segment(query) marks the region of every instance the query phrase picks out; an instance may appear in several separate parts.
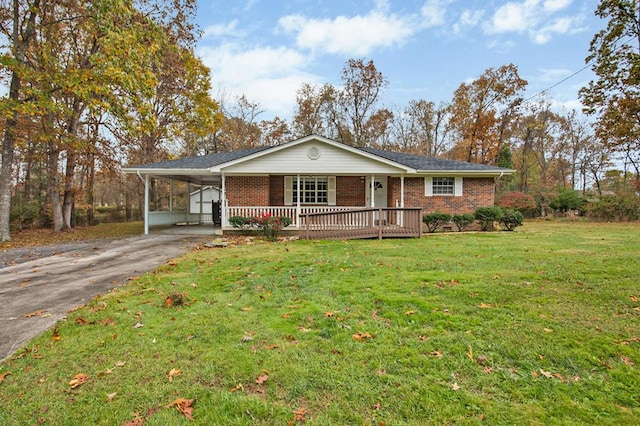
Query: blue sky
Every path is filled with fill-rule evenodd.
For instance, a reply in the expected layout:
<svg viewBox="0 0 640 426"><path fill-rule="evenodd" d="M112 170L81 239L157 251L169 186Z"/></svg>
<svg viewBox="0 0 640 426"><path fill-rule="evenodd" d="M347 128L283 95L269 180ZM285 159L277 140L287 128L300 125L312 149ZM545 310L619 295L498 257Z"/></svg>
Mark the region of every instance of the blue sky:
<svg viewBox="0 0 640 426"><path fill-rule="evenodd" d="M265 112L258 119L290 118L294 110L296 92L303 83L340 85L340 72L348 58L371 59L390 82L382 98L382 105L394 110L404 107L412 99L423 99L437 103L450 101L456 88L462 83L472 81L488 68L513 63L518 67L520 76L529 82L526 98L550 87L584 67L591 38L606 24L593 14L599 0L279 0L200 0L197 21L203 31L196 53L212 71L213 95L218 98L223 93L228 100L241 93L260 105ZM580 108L577 91L594 77L590 70L584 70L548 92L558 108Z"/></svg>

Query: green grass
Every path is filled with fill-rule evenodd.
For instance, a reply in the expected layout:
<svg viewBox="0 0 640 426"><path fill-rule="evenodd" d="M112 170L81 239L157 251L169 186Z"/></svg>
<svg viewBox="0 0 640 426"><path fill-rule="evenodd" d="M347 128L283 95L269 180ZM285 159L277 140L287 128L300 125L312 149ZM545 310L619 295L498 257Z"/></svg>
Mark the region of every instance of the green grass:
<svg viewBox="0 0 640 426"><path fill-rule="evenodd" d="M60 340L54 340L52 330L39 337L0 367L0 375L10 372L0 384L0 425L36 424L40 420L52 425L120 425L139 416L148 425L192 424L177 409L165 407L177 398L193 399L195 425L267 425L295 423L318 425L528 424L640 424L640 259L639 224L600 224L539 222L527 224L514 233L436 234L418 240L261 242L231 248L195 251L176 262L144 276L70 314L58 330ZM166 307L166 296L186 292L185 305ZM68 383L78 372L89 375L88 382L72 390ZM182 372L170 381L167 373L173 368ZM256 378L268 374L266 382L258 385ZM372 338L354 339L358 332ZM110 402L106 395L118 393Z"/></svg>

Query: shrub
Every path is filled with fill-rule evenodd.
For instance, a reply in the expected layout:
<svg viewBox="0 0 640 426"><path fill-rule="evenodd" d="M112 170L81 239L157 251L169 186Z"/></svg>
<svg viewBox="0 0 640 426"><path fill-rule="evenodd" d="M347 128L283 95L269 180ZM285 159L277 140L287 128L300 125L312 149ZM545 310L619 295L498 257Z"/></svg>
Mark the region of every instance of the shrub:
<svg viewBox="0 0 640 426"><path fill-rule="evenodd" d="M251 225L250 224L250 219L246 217L242 216L233 216L229 218L229 221L234 228L246 228Z"/></svg>
<svg viewBox="0 0 640 426"><path fill-rule="evenodd" d="M465 230L468 226L474 222L475 218L473 214L467 213L465 214L457 214L452 216L452 220L455 224L459 232L461 232Z"/></svg>
<svg viewBox="0 0 640 426"><path fill-rule="evenodd" d="M266 239L272 241L276 241L280 233L284 228L292 223L291 218L283 216L272 216L269 212L260 216L257 216L249 220L251 224L255 224Z"/></svg>
<svg viewBox="0 0 640 426"><path fill-rule="evenodd" d="M552 198L549 205L552 209L565 213L570 210L578 210L586 203L585 199L581 196L579 192L572 189L564 188L558 188L555 195Z"/></svg>
<svg viewBox="0 0 640 426"><path fill-rule="evenodd" d="M489 231L494 230L494 222L500 221L503 215L503 211L500 207L494 206L490 206L488 207L480 207L476 210L475 214L475 218L480 222L482 231Z"/></svg>
<svg viewBox="0 0 640 426"><path fill-rule="evenodd" d="M503 194L499 198L496 204L503 209L513 209L518 211L524 215L527 215L533 213L537 207L537 203L532 195L516 191Z"/></svg>
<svg viewBox="0 0 640 426"><path fill-rule="evenodd" d="M513 231L517 227L523 224L524 217L522 213L516 210L512 209L503 209L503 215L500 219L499 222L503 229L507 231Z"/></svg>
<svg viewBox="0 0 640 426"><path fill-rule="evenodd" d="M631 221L640 219L640 197L634 194L623 194L617 195L602 196L599 200L589 203L586 207L586 214L588 218L593 220L616 221L622 221L624 220Z"/></svg>
<svg viewBox="0 0 640 426"><path fill-rule="evenodd" d="M444 213L435 212L433 213L423 215L422 219L423 223L427 225L428 232L433 233L440 227L451 220L451 215Z"/></svg>

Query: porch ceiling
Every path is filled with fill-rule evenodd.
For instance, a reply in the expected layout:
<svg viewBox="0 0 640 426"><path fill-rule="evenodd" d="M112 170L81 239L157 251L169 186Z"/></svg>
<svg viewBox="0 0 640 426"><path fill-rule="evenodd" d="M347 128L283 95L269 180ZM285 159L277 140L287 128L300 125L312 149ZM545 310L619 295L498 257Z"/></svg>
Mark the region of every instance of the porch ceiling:
<svg viewBox="0 0 640 426"><path fill-rule="evenodd" d="M168 175L160 174L149 174L150 177L163 179L179 181L203 186L221 186L222 180L220 175L213 175L191 174L172 174Z"/></svg>

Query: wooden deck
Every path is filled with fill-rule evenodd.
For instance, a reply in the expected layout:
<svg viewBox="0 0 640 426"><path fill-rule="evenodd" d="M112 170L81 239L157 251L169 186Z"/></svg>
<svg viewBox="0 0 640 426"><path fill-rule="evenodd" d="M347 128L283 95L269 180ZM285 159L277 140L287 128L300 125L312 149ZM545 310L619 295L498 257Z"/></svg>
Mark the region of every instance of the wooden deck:
<svg viewBox="0 0 640 426"><path fill-rule="evenodd" d="M304 239L333 239L400 238L407 237L420 238L422 233L422 208L366 208L357 210L300 214L299 238Z"/></svg>

